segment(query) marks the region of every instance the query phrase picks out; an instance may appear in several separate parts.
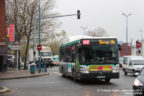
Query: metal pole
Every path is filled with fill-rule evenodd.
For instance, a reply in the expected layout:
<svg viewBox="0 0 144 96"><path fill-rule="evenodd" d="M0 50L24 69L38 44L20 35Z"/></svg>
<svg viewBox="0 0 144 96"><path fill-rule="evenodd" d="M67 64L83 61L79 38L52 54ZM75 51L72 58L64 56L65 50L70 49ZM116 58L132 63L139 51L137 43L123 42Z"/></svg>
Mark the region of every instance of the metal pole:
<svg viewBox="0 0 144 96"><path fill-rule="evenodd" d="M143 31L144 30L139 30L141 33L141 44L142 42L142 37L143 33L142 35Z"/></svg>
<svg viewBox="0 0 144 96"><path fill-rule="evenodd" d="M16 51L16 67L18 73L18 49ZM15 34L15 25L14 28L14 33L17 40L18 43L18 36L19 35ZM17 43L17 48L18 48L18 44ZM15 40L14 40L15 42L17 41Z"/></svg>
<svg viewBox="0 0 144 96"><path fill-rule="evenodd" d="M143 31L141 31L141 45L142 43L141 50L141 54L143 57L143 42L142 37L143 33L142 35Z"/></svg>
<svg viewBox="0 0 144 96"><path fill-rule="evenodd" d="M35 37L36 27L35 16L33 20L34 23L33 24L34 28L33 33L34 34L33 37L33 59L35 65L36 63L36 59L35 61L36 57L35 56L36 52L35 48L36 46L35 41Z"/></svg>
<svg viewBox="0 0 144 96"><path fill-rule="evenodd" d="M17 45L17 72L18 70L18 43Z"/></svg>
<svg viewBox="0 0 144 96"><path fill-rule="evenodd" d="M131 56L132 54L132 38L131 40Z"/></svg>
<svg viewBox="0 0 144 96"><path fill-rule="evenodd" d="M39 5L38 9L39 13L39 45L41 43L40 40L41 40L40 35L40 18L41 20L40 15L40 0L39 1ZM39 59L39 72L41 72L41 62L40 55L41 55L39 50L39 57L38 55Z"/></svg>
<svg viewBox="0 0 144 96"><path fill-rule="evenodd" d="M128 55L128 16L133 15L131 13L126 15L127 14L123 13L121 14L124 15L126 18L126 55Z"/></svg>
<svg viewBox="0 0 144 96"><path fill-rule="evenodd" d="M85 36L86 31L85 30L88 28L86 27L81 26L81 27L84 31L83 36L84 35Z"/></svg>
<svg viewBox="0 0 144 96"><path fill-rule="evenodd" d="M139 30L141 33L141 43L142 45L140 49L141 49L141 54L143 57L143 46L142 37L143 33L142 35L143 31L144 30Z"/></svg>
<svg viewBox="0 0 144 96"><path fill-rule="evenodd" d="M126 16L126 55L128 55L128 16Z"/></svg>

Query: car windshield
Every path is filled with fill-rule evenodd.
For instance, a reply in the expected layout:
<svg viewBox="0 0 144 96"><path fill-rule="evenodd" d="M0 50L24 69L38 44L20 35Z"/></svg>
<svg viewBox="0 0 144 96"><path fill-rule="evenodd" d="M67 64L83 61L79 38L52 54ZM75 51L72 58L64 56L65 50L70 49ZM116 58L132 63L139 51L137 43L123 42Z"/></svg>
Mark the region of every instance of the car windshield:
<svg viewBox="0 0 144 96"><path fill-rule="evenodd" d="M41 52L41 55L44 56L52 56L52 52Z"/></svg>
<svg viewBox="0 0 144 96"><path fill-rule="evenodd" d="M117 63L118 59L117 56L116 45L97 45L93 46L84 46L81 51L80 61L83 63L106 63L104 64L108 63L106 64L113 63Z"/></svg>
<svg viewBox="0 0 144 96"><path fill-rule="evenodd" d="M119 58L119 63L123 63L123 58Z"/></svg>
<svg viewBox="0 0 144 96"><path fill-rule="evenodd" d="M144 65L144 60L133 60L131 61L133 65Z"/></svg>

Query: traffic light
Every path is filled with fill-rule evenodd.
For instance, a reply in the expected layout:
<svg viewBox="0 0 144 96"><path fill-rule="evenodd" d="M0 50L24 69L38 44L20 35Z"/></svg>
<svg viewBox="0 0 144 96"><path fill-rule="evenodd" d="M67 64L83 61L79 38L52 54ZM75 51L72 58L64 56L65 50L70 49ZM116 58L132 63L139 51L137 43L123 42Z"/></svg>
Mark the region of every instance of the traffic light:
<svg viewBox="0 0 144 96"><path fill-rule="evenodd" d="M80 14L81 16L80 11L80 10L77 10L77 19L80 19Z"/></svg>

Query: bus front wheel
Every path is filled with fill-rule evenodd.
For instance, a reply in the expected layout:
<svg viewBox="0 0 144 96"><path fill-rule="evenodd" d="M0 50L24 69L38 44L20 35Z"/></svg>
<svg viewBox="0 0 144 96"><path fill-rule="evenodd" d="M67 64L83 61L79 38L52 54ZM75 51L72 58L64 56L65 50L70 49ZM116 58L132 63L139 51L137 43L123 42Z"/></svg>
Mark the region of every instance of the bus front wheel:
<svg viewBox="0 0 144 96"><path fill-rule="evenodd" d="M109 83L111 79L110 78L106 78L105 81L107 83Z"/></svg>

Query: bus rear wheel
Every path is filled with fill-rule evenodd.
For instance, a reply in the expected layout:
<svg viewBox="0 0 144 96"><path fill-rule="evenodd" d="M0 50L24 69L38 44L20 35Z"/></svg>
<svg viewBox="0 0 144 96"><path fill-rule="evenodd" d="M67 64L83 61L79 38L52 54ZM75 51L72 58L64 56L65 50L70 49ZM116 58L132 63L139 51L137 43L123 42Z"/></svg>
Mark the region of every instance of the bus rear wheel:
<svg viewBox="0 0 144 96"><path fill-rule="evenodd" d="M67 76L63 73L62 72L62 77L66 77Z"/></svg>
<svg viewBox="0 0 144 96"><path fill-rule="evenodd" d="M66 76L63 69L64 69L62 66L62 77L66 77Z"/></svg>
<svg viewBox="0 0 144 96"><path fill-rule="evenodd" d="M125 77L127 74L127 72L125 70L124 73Z"/></svg>
<svg viewBox="0 0 144 96"><path fill-rule="evenodd" d="M72 75L73 80L77 82L78 80L76 77L76 72L74 71L73 70Z"/></svg>

